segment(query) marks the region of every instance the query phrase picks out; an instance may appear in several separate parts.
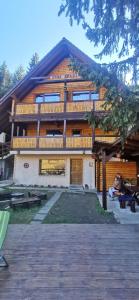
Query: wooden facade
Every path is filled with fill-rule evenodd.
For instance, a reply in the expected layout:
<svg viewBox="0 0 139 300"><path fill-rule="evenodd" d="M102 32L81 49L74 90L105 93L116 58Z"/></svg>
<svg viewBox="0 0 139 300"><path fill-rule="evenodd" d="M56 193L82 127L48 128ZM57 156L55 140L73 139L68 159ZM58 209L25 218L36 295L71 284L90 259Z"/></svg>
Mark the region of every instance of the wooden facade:
<svg viewBox="0 0 139 300"><path fill-rule="evenodd" d="M72 56L80 60L81 63L90 64L98 70L98 66L87 56L68 41L64 39L43 59L33 71L26 76L24 80L19 83L16 88L12 89L7 96L4 96L1 102L3 105L3 113L4 117L1 124L1 128L6 127L7 118L9 117L8 112L5 119L5 111L11 111L10 117L11 137L11 149L15 155L15 179L19 177L18 168L22 167L22 173L26 175L27 170L24 170L24 164L27 156L29 166L28 172L33 172L34 177L29 173L30 184L45 184L45 179L40 178L38 168L40 159L58 159L56 155L64 156L65 164L65 177L59 177L59 181L55 178L59 185L80 184L87 185L91 188L95 188L95 162L92 156L92 151L94 148L95 142L112 145L118 139L117 132L105 132L98 128L94 129L90 127L86 118L86 112L93 112L104 117L107 112L104 108L106 88L101 87L97 91L95 83L83 80L79 75L70 68L70 57ZM102 173L107 176L107 187L111 185L114 176L117 171L120 172L121 165L117 162L117 168L115 162L110 162L107 166L106 175L105 168L99 168L97 163L97 177L96 184L102 177ZM128 167L121 162L123 168L122 173L124 177L128 175ZM132 178L136 176L136 165L134 162L131 167L133 171L131 174ZM50 185L52 179L47 178ZM54 95L59 95L56 101ZM51 96L51 100L46 97ZM108 110L112 109L109 105ZM25 176L20 178L24 179Z"/></svg>

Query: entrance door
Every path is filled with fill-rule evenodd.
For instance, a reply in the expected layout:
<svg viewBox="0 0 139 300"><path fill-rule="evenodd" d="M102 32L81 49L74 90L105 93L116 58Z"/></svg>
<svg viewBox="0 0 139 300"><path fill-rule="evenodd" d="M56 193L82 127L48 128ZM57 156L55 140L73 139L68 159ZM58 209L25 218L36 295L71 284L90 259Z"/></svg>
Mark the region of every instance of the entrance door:
<svg viewBox="0 0 139 300"><path fill-rule="evenodd" d="M82 179L83 175L82 177L83 169L83 163L82 159L71 159L70 162L70 183L73 184L78 185L82 185Z"/></svg>

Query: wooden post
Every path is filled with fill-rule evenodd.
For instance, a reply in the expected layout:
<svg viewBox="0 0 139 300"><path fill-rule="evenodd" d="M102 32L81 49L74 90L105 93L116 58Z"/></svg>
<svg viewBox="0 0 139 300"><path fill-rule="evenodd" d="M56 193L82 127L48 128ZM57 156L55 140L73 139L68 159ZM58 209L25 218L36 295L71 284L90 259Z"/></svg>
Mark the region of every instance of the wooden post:
<svg viewBox="0 0 139 300"><path fill-rule="evenodd" d="M97 158L97 178L96 179L97 191L100 192L100 160L101 159Z"/></svg>
<svg viewBox="0 0 139 300"><path fill-rule="evenodd" d="M107 210L107 201L106 186L106 153L103 149L102 154L102 202L104 210Z"/></svg>
<svg viewBox="0 0 139 300"><path fill-rule="evenodd" d="M15 112L15 101L16 101L14 97L12 100L12 102L11 115L14 116Z"/></svg>
<svg viewBox="0 0 139 300"><path fill-rule="evenodd" d="M14 128L14 122L12 122L11 129L11 149L13 144Z"/></svg>
<svg viewBox="0 0 139 300"><path fill-rule="evenodd" d="M67 99L67 84L68 83L64 82L64 113L66 113ZM63 145L65 149L66 147L66 119L64 119L64 123L63 138Z"/></svg>
<svg viewBox="0 0 139 300"><path fill-rule="evenodd" d="M139 162L137 161L136 160L137 173L137 184L139 187Z"/></svg>
<svg viewBox="0 0 139 300"><path fill-rule="evenodd" d="M19 135L19 126L17 126L17 138Z"/></svg>
<svg viewBox="0 0 139 300"><path fill-rule="evenodd" d="M36 147L39 148L39 144L40 130L40 120L38 120L37 123L37 143Z"/></svg>
<svg viewBox="0 0 139 300"><path fill-rule="evenodd" d="M64 119L64 124L63 137L63 145L65 149L66 147L66 119Z"/></svg>
<svg viewBox="0 0 139 300"><path fill-rule="evenodd" d="M64 114L66 111L67 97L67 84L68 83L64 82Z"/></svg>

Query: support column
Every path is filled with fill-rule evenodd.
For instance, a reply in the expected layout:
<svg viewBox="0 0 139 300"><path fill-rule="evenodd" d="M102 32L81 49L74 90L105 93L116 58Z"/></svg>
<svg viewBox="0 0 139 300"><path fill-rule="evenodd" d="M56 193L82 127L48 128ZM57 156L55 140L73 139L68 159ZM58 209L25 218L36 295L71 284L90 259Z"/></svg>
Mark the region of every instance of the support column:
<svg viewBox="0 0 139 300"><path fill-rule="evenodd" d="M64 124L63 137L63 147L66 148L66 119L64 119Z"/></svg>
<svg viewBox="0 0 139 300"><path fill-rule="evenodd" d="M40 130L40 120L38 120L37 123L37 140L36 147L39 148L39 144Z"/></svg>
<svg viewBox="0 0 139 300"><path fill-rule="evenodd" d="M104 210L107 210L107 200L106 185L106 153L103 149L102 154L102 202Z"/></svg>
<svg viewBox="0 0 139 300"><path fill-rule="evenodd" d="M13 143L14 129L14 122L12 120L11 129L11 149L13 147Z"/></svg>
<svg viewBox="0 0 139 300"><path fill-rule="evenodd" d="M67 97L68 93L67 95L68 92L67 91L67 84L68 83L64 82L64 113L66 113L66 109Z"/></svg>
<svg viewBox="0 0 139 300"><path fill-rule="evenodd" d="M67 89L67 84L65 80L64 85L64 114L66 114L66 112L67 98L68 94ZM63 147L66 148L66 119L64 119L64 123L63 138Z"/></svg>
<svg viewBox="0 0 139 300"><path fill-rule="evenodd" d="M139 187L139 162L137 161L136 160L137 172L137 184Z"/></svg>
<svg viewBox="0 0 139 300"><path fill-rule="evenodd" d="M97 191L100 192L100 160L101 159L97 158L97 176L96 181Z"/></svg>
<svg viewBox="0 0 139 300"><path fill-rule="evenodd" d="M19 135L19 126L17 126L17 138Z"/></svg>

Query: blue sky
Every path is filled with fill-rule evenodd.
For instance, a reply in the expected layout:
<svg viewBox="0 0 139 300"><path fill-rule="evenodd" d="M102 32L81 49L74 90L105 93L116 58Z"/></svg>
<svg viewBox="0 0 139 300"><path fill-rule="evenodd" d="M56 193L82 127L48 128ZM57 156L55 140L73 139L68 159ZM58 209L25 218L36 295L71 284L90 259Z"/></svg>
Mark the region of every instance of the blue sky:
<svg viewBox="0 0 139 300"><path fill-rule="evenodd" d="M12 73L21 63L25 68L28 63L34 52L38 52L40 59L49 51L60 41L62 37L65 37L87 54L93 58L93 55L98 52L98 49L93 47L93 44L88 41L83 30L81 26L77 26L75 23L72 28L69 24L68 19L63 15L60 17L58 17L58 12L61 0L0 0L0 9L1 13L0 24L0 39L1 43L0 50L0 64L5 60L9 68Z"/></svg>
<svg viewBox="0 0 139 300"><path fill-rule="evenodd" d="M61 0L0 0L0 9L1 13L0 24L0 39L1 43L0 50L0 64L5 60L10 70L13 71L21 64L26 67L30 59L34 52L38 52L40 59L59 42L62 37L65 37L87 54L92 57L97 51L93 46L87 39L83 30L81 26L79 27L75 23L73 27L70 26L67 18L63 15L60 17L58 17L58 12Z"/></svg>

